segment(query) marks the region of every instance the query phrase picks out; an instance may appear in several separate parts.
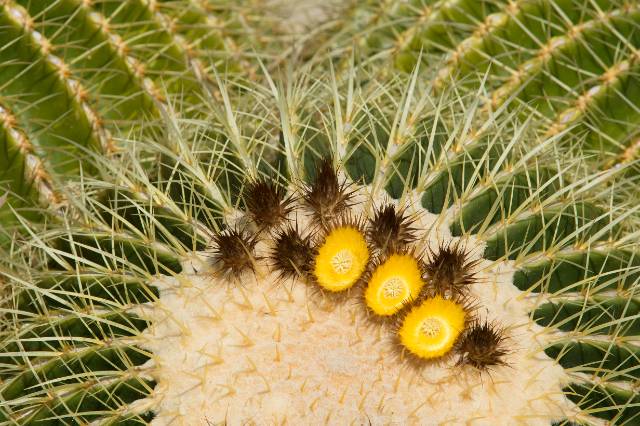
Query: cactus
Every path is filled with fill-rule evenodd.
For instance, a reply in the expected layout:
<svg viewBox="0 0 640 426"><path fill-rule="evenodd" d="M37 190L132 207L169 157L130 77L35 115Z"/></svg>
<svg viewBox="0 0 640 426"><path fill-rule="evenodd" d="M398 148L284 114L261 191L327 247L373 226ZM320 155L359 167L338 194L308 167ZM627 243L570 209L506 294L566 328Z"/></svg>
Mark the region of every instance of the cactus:
<svg viewBox="0 0 640 426"><path fill-rule="evenodd" d="M2 3L3 61L6 81L0 94L0 117L4 146L0 179L13 195L1 210L4 223L14 216L12 209L33 220L38 217L34 204L60 206L55 181L69 174L92 173L87 156L117 151L117 140L138 127L150 128L157 117L176 107L188 117L202 117L202 99L217 94L215 72L235 74L241 79L256 79L261 66L250 58L257 55L267 59L267 68L274 69L287 62L289 54L316 64L327 50L341 59L355 45L354 55L375 68L376 78L389 73L389 61L402 71L411 71L422 54L426 78L435 79L434 90L465 85L473 87L486 80L483 102L488 114L505 103L536 121L539 131L548 137L558 134L561 144L578 144L600 169L633 162L637 157L637 32L640 13L635 3L627 0L531 0L513 1L493 0L345 2L336 13L334 3L325 5L327 20L310 29L289 20L282 9L301 17L305 7L271 2L276 11L262 24L256 23L255 15L262 16L268 8L259 1L236 4L188 1L69 1L57 0L48 4L15 0ZM285 34L290 27L301 28L306 34ZM349 69L349 60L342 60L342 69Z"/></svg>
<svg viewBox="0 0 640 426"><path fill-rule="evenodd" d="M635 193L637 118L635 96L637 6L632 2L571 0L354 2L301 40L263 28L255 33L250 16L264 4L184 1L0 1L1 70L0 113L4 147L0 169L13 194L4 207L0 235L23 235L0 246L2 326L0 330L0 424L160 424L322 422L453 424L475 421L482 424L636 424L640 419L636 384L638 376L638 219ZM347 59L324 61L322 45ZM262 63L251 61L247 45L257 47ZM288 54L308 62L297 70ZM270 72L285 63L282 77ZM400 71L389 70L387 57ZM343 55L355 43L354 55Z"/></svg>
<svg viewBox="0 0 640 426"><path fill-rule="evenodd" d="M592 157L597 167L606 168L622 163L631 163L638 158L638 128L640 117L635 106L638 102L638 32L640 28L640 12L637 2L624 0L454 0L450 1L418 0L401 1L392 0L383 2L362 2L356 13L349 14L341 32L327 44L328 51L344 58L346 51L355 46L354 55L372 66L378 76L388 74L391 67L409 73L420 61L426 78L435 80L434 91L441 90L445 87L467 85L475 88L484 80L483 102L488 110L494 110L505 102L536 122L540 132L546 136L561 135L559 142L566 144L580 143L582 150Z"/></svg>
<svg viewBox="0 0 640 426"><path fill-rule="evenodd" d="M431 85L421 83L417 72L385 82L384 91L356 85L357 69L345 86L316 84L308 75L289 76L290 88L271 81L251 88L248 102L225 101L225 111L200 122L165 116L173 147L143 135L120 158L94 157L94 168L106 171L101 178L72 181L61 188L70 206L63 212L39 211L48 220L23 224L28 238L3 257L2 275L8 284L3 299L1 414L7 424L123 423L128 424L164 423L322 421L454 423L476 418L481 423L545 424L553 422L634 424L639 419L634 384L638 374L636 285L640 274L633 207L611 202L619 183L626 181L625 167L594 172L574 150L565 150L505 108L486 118L474 93L451 90L434 97ZM399 282L383 299L403 294L404 273L418 288L389 315L380 315L366 294L369 284L386 290L390 277ZM435 343L446 326L455 331L439 350L422 351L425 340L411 340L412 330L423 330ZM328 276L353 272L338 286ZM459 143L477 135L476 128L486 135L470 145ZM375 238L373 226L386 230L387 239ZM344 252L337 267L328 251ZM358 238L335 238L344 229ZM330 109L320 103L327 98L336 100Z"/></svg>
<svg viewBox="0 0 640 426"><path fill-rule="evenodd" d="M56 191L56 181L79 174L93 175L91 155L117 155L119 142L133 134L148 130L164 114L179 110L184 117L201 118L200 107L203 98L212 95L216 73L243 79L255 78L257 63L252 63L248 45L255 49L266 43L277 44L277 35L264 35L260 41L254 40L252 28L243 28L254 24L251 13L260 6L250 4L181 0L163 1L129 0L125 1L99 0L94 1L62 0L43 2L8 0L0 2L0 80L0 132L2 140L0 159L0 182L11 194L9 201L0 210L0 217L9 232L8 222L14 215L11 209L31 219L37 218L37 206L50 205L56 209L64 201Z"/></svg>

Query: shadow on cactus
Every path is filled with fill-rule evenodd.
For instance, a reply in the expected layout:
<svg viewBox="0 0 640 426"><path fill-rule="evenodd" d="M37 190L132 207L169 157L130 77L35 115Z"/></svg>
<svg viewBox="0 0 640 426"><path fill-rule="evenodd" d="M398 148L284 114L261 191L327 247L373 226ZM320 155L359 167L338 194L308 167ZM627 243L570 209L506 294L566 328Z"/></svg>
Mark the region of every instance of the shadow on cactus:
<svg viewBox="0 0 640 426"><path fill-rule="evenodd" d="M109 424L275 422L437 423L455 424L474 419L480 423L545 424L554 422L634 424L639 415L633 386L640 371L637 360L638 311L635 290L640 273L631 214L634 208L610 202L625 169L586 173L583 159L557 147L553 138L542 138L507 111L479 115L476 93L462 91L436 95L413 76L387 81L384 88L356 86L351 80L328 87L308 80L281 90L277 84L256 88L257 102L224 106L231 109L210 122L167 117L166 134L173 146L146 139L132 142L119 161L95 157L106 178L72 183L66 188L70 208L42 224L23 223L30 236L17 243L2 265L3 280L10 283L3 295L1 415L6 423L43 424L94 422ZM320 103L329 97L336 101L329 107Z"/></svg>

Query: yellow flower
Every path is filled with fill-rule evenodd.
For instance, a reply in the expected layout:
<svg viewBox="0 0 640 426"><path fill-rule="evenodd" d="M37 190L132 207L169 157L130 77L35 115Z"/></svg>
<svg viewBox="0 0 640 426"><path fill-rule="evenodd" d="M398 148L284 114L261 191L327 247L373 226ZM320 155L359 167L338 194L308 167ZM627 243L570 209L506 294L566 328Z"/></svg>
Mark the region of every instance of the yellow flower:
<svg viewBox="0 0 640 426"><path fill-rule="evenodd" d="M327 290L334 292L342 291L353 286L364 272L369 258L369 250L362 232L354 226L345 225L333 229L326 237L315 258L314 275L318 284Z"/></svg>
<svg viewBox="0 0 640 426"><path fill-rule="evenodd" d="M365 300L368 307L374 312L379 315L386 316L392 315L399 311L406 302L417 298L424 283L421 277L420 269L417 261L413 256L405 254L393 254L383 263L376 268L372 275L365 293Z"/></svg>
<svg viewBox="0 0 640 426"><path fill-rule="evenodd" d="M417 357L427 359L441 357L450 351L464 327L466 315L463 306L451 300L445 299L439 296L425 300L420 306L412 309L410 313L405 318L399 331L399 336L401 344Z"/></svg>

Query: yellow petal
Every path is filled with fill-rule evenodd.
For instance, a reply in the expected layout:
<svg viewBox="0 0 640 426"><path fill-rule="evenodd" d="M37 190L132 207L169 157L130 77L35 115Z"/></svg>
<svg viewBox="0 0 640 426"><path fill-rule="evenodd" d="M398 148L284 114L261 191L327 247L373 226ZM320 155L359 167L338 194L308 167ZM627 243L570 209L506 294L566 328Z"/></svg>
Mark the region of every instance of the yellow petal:
<svg viewBox="0 0 640 426"><path fill-rule="evenodd" d="M395 254L390 256L387 260L376 268L369 281L365 294L365 300L368 307L374 312L379 315L386 316L392 315L399 311L405 303L416 298L419 294L424 283L421 277L420 269L417 261L413 256L404 254Z"/></svg>
<svg viewBox="0 0 640 426"><path fill-rule="evenodd" d="M315 260L314 274L318 284L327 290L335 292L341 291L352 287L362 275L369 259L369 250L362 232L353 226L343 226L334 229L328 234L319 250Z"/></svg>
<svg viewBox="0 0 640 426"><path fill-rule="evenodd" d="M466 315L463 306L451 300L444 299L439 296L435 297L425 300L420 306L413 308L404 320L399 332L400 341L410 352L420 358L428 359L440 357L450 351L464 327Z"/></svg>

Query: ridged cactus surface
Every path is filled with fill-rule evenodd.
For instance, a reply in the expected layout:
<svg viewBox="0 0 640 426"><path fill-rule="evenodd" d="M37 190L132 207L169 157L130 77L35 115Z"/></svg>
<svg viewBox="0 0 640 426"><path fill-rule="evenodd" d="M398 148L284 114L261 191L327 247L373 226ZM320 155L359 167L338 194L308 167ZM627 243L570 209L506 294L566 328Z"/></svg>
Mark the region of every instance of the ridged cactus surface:
<svg viewBox="0 0 640 426"><path fill-rule="evenodd" d="M91 424L354 423L361 424L639 424L639 276L637 177L637 30L640 18L636 2L599 0L419 1L352 2L327 11L327 21L294 38L254 24L263 2L138 1L4 1L0 1L0 94L0 180L12 191L6 200L0 192L0 288L0 424L41 425Z"/></svg>
<svg viewBox="0 0 640 426"><path fill-rule="evenodd" d="M506 111L485 122L474 95L432 97L431 86L419 83L415 74L377 90L304 83L289 91L272 86L255 87L256 101L230 106L229 114L217 115L211 123L177 119L166 123L175 147L149 140L137 140L117 167L113 159L102 159L94 166L108 171L108 178L66 186L70 209L48 225L32 225L31 237L15 251L3 274L9 285L4 301L2 413L10 424L122 423L193 424L201 421L268 422L297 419L304 422L352 418L356 421L428 423L430 418L456 423L475 416L482 425L501 420L529 425L556 422L634 424L637 420L637 304L634 296L640 269L632 207L610 204L615 186L626 170L587 171L584 159L537 135L534 129ZM505 354L488 364L455 363L463 354L458 348L437 361L411 358L394 337L394 316L382 321L367 307L363 293L370 276L344 293L324 290L314 269L320 247L335 223L354 215L373 220L376 209L388 202L415 215L416 241L407 244L422 263L458 241L465 244L475 278L466 291L469 318L488 321L503 333ZM272 257L269 247L277 248L279 229L259 231L244 190L256 179L276 182L296 210L283 219L308 238L306 256L291 258L299 268L282 268L288 258ZM342 208L317 211L306 200L335 200L336 190L357 191ZM344 186L320 185L317 164L326 157ZM462 144L471 128L487 129L480 154ZM238 251L223 237L236 228L253 241ZM300 350L314 362L314 347L325 357L312 369L286 355ZM306 226L306 221L329 210L335 213L329 222ZM386 256L369 242L370 268ZM440 279L426 276L425 288L438 290ZM516 387L520 391L518 403L503 405ZM448 408L453 401L469 403L463 411ZM244 133L254 116L262 117L261 124ZM328 109L318 105L329 96L336 102ZM375 379L366 372L383 365ZM397 383L394 392L378 386ZM406 132L419 116L420 127ZM442 398L428 397L435 392L446 392Z"/></svg>
<svg viewBox="0 0 640 426"><path fill-rule="evenodd" d="M268 68L284 65L288 54L314 61L328 53L343 62L346 70L352 53L359 61L377 68L374 79L393 73L393 68L409 73L422 57L424 78L433 80L435 92L447 86L476 86L485 79L484 110L494 110L505 103L536 122L539 133L549 136L558 135L560 144L578 144L600 169L635 161L638 149L637 70L638 6L631 0L428 1L424 0L326 4L327 23L277 42L288 27L305 29L273 14L262 27L256 24L256 16L265 15L270 7L295 11L304 7L284 7L279 3L242 2L237 4L209 1L105 1L3 2L3 55L5 78L1 101L5 153L1 160L10 165L0 178L13 194L10 205L34 219L33 202L59 202L54 182L63 175L92 172L82 159L94 152L114 152L113 136L129 135L133 128L146 127L167 109L177 108L185 115L198 118L202 99L215 93L215 72L254 79L262 66L251 59L263 57ZM6 204L4 217L14 217Z"/></svg>
<svg viewBox="0 0 640 426"><path fill-rule="evenodd" d="M625 0L486 0L432 1L426 0L368 2L359 4L342 26L342 32L331 40L342 48L327 50L345 58L350 51L363 61L375 64L380 75L389 74L391 68L410 73L420 61L426 78L434 80L434 92L448 86L476 86L484 79L486 92L482 94L486 109L495 109L509 100L510 107L519 109L522 116L535 120L540 132L547 135L561 135L560 142L567 144L579 142L583 150L595 156L594 161L599 167L611 167L617 164L631 162L638 158L638 126L640 118L637 107L640 83L638 79L638 48L640 29L640 13L637 2Z"/></svg>
<svg viewBox="0 0 640 426"><path fill-rule="evenodd" d="M183 1L112 0L96 1L57 0L53 1L3 1L0 5L0 80L0 129L2 133L2 153L0 157L0 182L11 192L10 205L21 214L34 217L33 207L51 203L56 207L61 200L54 190L57 179L80 174L94 175L89 158L93 155L111 155L119 150L113 139L141 132L152 126L161 115L173 110L192 118L201 117L199 106L215 83L215 73L252 78L256 64L249 64L249 57L258 53L243 51L250 44L255 50L259 44L247 29L252 23L251 10L243 3ZM2 207L3 221L13 217L8 204Z"/></svg>

